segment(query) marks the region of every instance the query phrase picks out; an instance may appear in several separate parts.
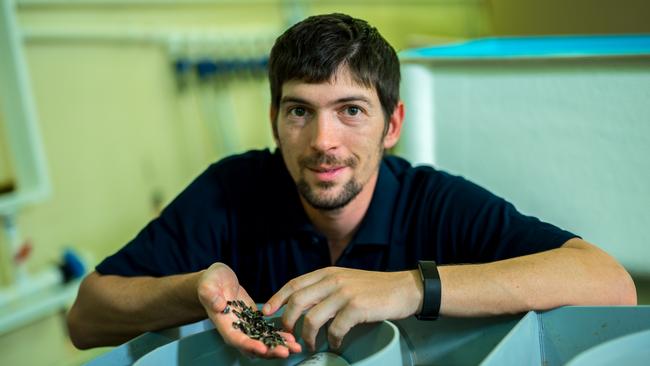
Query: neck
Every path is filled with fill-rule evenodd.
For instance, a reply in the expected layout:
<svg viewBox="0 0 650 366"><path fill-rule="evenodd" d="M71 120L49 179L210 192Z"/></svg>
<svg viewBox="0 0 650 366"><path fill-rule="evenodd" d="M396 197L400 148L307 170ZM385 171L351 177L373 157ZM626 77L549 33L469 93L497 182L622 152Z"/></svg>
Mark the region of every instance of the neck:
<svg viewBox="0 0 650 366"><path fill-rule="evenodd" d="M357 196L344 207L337 210L320 210L316 209L310 205L301 197L301 201L306 213L310 220L317 230L325 235L328 241L332 263L335 263L358 229L362 220L366 213L372 199L378 176L378 171L367 182Z"/></svg>

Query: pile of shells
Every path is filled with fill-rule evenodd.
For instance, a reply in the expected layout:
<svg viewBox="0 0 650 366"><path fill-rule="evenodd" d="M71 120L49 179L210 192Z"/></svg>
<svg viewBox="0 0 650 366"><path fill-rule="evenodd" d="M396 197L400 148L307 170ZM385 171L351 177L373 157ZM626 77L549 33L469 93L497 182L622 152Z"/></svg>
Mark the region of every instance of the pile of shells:
<svg viewBox="0 0 650 366"><path fill-rule="evenodd" d="M239 300L227 301L227 305L222 312L226 314L231 311L236 315L239 320L232 323L233 328L240 330L253 339L262 341L268 348L273 348L279 345L286 346L286 342L278 333L279 329L264 318L262 312L246 305L243 301Z"/></svg>

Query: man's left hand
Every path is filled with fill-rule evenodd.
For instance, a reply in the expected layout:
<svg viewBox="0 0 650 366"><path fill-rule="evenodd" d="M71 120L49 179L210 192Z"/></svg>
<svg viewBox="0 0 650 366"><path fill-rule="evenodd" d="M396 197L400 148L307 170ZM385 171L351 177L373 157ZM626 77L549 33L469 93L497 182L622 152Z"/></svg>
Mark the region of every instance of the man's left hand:
<svg viewBox="0 0 650 366"><path fill-rule="evenodd" d="M315 350L315 341L318 330L330 319L334 318L328 329L329 346L337 350L340 346L343 338L351 328L357 324L393 319L405 318L420 311L422 304L422 284L417 270L396 272L379 272L333 267L327 267L301 276L291 280L269 299L263 308L263 313L268 316L276 312L282 305L287 304L282 319L285 329L292 332L296 322L303 312L307 311L304 318L302 336L306 344L311 350Z"/></svg>

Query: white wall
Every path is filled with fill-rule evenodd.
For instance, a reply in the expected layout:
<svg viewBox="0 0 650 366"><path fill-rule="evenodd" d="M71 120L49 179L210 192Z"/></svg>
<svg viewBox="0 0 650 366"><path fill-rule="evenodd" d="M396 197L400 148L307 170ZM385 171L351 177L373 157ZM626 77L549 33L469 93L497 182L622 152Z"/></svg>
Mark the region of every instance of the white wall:
<svg viewBox="0 0 650 366"><path fill-rule="evenodd" d="M433 130L426 139L435 146L425 146L424 150L433 150L437 167L464 176L513 202L522 212L536 216L572 231L603 248L618 259L632 272L650 274L650 145L650 58L596 60L595 59L459 62L425 62L430 77L414 79L406 65L404 91L407 107L405 138L400 149L418 161L428 160L417 156L420 148L411 143L419 130ZM432 95L429 115L409 114L409 103L420 93Z"/></svg>

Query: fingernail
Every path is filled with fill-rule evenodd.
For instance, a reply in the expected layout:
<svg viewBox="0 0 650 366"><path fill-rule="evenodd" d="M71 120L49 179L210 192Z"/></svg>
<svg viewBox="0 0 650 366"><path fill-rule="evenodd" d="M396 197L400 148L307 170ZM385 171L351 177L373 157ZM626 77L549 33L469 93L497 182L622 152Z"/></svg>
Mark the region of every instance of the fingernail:
<svg viewBox="0 0 650 366"><path fill-rule="evenodd" d="M271 311L271 307L268 303L264 305L262 311L263 309L263 313L268 315Z"/></svg>

